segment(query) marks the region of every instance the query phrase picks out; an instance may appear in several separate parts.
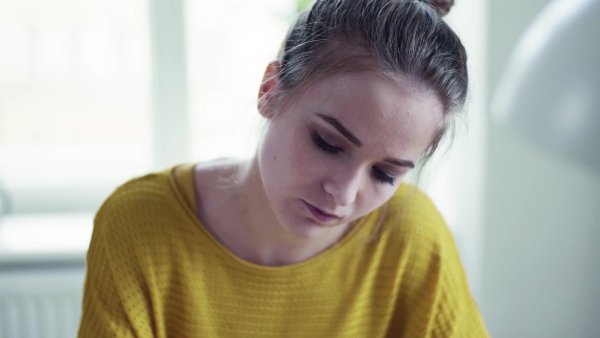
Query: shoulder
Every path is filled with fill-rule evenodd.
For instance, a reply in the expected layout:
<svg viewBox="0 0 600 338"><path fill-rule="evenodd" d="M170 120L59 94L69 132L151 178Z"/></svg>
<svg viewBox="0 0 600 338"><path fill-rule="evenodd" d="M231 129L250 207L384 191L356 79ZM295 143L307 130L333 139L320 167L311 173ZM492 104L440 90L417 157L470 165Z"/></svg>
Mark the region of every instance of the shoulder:
<svg viewBox="0 0 600 338"><path fill-rule="evenodd" d="M462 273L462 265L459 257L454 238L444 219L430 198L422 191L416 187L408 184L403 184L386 205L381 218L381 239L387 250L401 264L407 263L411 268L405 272L411 274L415 283L414 287L418 287L436 279L442 273L454 271Z"/></svg>
<svg viewBox="0 0 600 338"><path fill-rule="evenodd" d="M417 187L407 183L403 183L391 199L385 205L383 220L384 226L396 232L400 232L402 236L408 236L409 238L420 239L424 241L428 240L440 244L450 241L454 244L452 236L443 217L433 202L427 194Z"/></svg>
<svg viewBox="0 0 600 338"><path fill-rule="evenodd" d="M126 209L152 206L163 203L170 198L173 198L173 194L170 175L171 169L160 172L152 173L131 179L118 187L109 195L100 208L98 214L101 215L108 211L116 208L121 209Z"/></svg>
<svg viewBox="0 0 600 338"><path fill-rule="evenodd" d="M184 212L182 206L181 197L177 192L172 179L172 168L160 172L152 173L132 179L118 187L104 202L97 213L94 222L94 231L108 232L114 235L125 235L142 228L146 231L151 228L160 226L163 220L181 216Z"/></svg>
<svg viewBox="0 0 600 338"><path fill-rule="evenodd" d="M403 326L407 336L420 335L424 326L436 331L442 336L447 336L452 332L457 336L488 337L486 329L476 304L471 294L468 281L453 236L442 216L432 201L424 192L413 186L404 184L388 203L384 217L383 232L387 250L397 253L396 257L401 275L399 286L398 306L402 309L399 317L395 319L396 325Z"/></svg>

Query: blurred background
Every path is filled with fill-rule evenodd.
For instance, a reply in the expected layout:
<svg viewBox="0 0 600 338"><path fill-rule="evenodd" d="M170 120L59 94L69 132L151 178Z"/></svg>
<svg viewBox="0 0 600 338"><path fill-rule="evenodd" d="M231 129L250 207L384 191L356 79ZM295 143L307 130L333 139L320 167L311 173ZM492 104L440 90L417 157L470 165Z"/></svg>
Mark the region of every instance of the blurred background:
<svg viewBox="0 0 600 338"><path fill-rule="evenodd" d="M259 121L254 103L265 66L274 57L294 14L312 1L290 0L0 0L0 337L74 337L77 331L87 249L95 211L116 186L135 176L177 164L231 156L250 156L254 150ZM476 299L493 337L600 337L600 245L600 170L537 143L493 110L499 88L513 85L505 77L524 34L552 1L546 0L515 1L457 0L447 20L463 40L470 57L471 93L463 125L450 151L439 153L417 183L432 196L454 233ZM589 41L600 52L597 38Z"/></svg>

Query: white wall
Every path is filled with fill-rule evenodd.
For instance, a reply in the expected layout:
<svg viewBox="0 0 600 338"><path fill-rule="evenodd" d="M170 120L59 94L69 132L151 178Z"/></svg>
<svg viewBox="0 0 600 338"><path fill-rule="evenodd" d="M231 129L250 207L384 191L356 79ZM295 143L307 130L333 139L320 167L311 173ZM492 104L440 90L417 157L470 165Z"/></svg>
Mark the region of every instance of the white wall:
<svg viewBox="0 0 600 338"><path fill-rule="evenodd" d="M487 85L486 81L487 1L477 0L460 0L451 11L447 18L448 23L459 35L467 51L470 83L470 91L466 106L464 119L459 119L456 137L448 151L445 144L439 149L419 180L419 186L427 191L445 218L455 237L470 284L471 290L476 300L480 302L482 285L481 272L483 213L483 202L485 153Z"/></svg>
<svg viewBox="0 0 600 338"><path fill-rule="evenodd" d="M482 311L493 337L600 337L600 239L600 172L596 172L539 149L509 128L490 118L488 125L488 136L485 183L485 220L483 250L483 284ZM544 0L506 1L490 1L489 70L490 98L512 49L527 25L548 1Z"/></svg>

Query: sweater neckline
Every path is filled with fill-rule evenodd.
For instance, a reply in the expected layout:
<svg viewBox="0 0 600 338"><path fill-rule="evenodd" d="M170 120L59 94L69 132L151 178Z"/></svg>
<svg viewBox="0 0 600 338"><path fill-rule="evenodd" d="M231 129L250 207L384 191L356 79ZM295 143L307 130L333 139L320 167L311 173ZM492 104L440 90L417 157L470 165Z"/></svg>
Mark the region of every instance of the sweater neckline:
<svg viewBox="0 0 600 338"><path fill-rule="evenodd" d="M364 216L355 223L352 228L344 237L331 247L320 253L310 258L300 262L288 265L280 266L270 266L262 265L250 262L240 257L234 253L219 241L200 221L197 216L196 210L195 181L194 170L197 164L185 164L176 166L168 170L165 174L169 175L169 182L180 207L183 209L188 217L196 226L213 244L216 248L222 252L240 267L248 271L272 273L282 273L294 270L316 266L335 259L335 256L351 249L359 244L367 245L368 239L368 234L372 233L378 214L378 209ZM181 170L176 175L176 170Z"/></svg>

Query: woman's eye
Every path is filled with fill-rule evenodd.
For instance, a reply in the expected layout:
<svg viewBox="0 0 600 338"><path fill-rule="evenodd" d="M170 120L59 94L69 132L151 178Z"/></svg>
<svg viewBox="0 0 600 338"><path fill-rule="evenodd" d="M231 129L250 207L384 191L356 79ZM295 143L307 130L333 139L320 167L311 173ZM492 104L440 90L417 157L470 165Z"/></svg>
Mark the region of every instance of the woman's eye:
<svg viewBox="0 0 600 338"><path fill-rule="evenodd" d="M376 179L377 180L381 183L386 183L391 185L394 186L395 182L395 178L390 176L385 173L380 169L376 167L373 167L373 173Z"/></svg>
<svg viewBox="0 0 600 338"><path fill-rule="evenodd" d="M312 132L311 137L313 141L317 147L325 152L333 154L338 154L338 153L343 151L344 150L340 148L333 145L332 145L326 141L325 141L316 131Z"/></svg>

